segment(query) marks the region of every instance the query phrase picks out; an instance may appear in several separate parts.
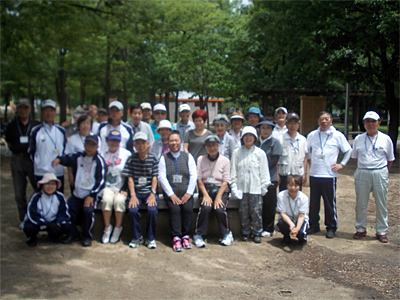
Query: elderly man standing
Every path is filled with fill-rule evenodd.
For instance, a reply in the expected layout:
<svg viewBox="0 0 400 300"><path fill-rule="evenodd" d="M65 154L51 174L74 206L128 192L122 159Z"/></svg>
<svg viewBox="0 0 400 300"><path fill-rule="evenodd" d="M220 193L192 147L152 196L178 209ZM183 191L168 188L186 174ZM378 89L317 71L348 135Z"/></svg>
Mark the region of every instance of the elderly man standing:
<svg viewBox="0 0 400 300"><path fill-rule="evenodd" d="M320 231L319 223L320 199L323 196L325 212L326 238L334 238L338 225L337 219L336 198L336 188L338 172L346 165L351 155L351 147L343 134L335 129L332 125L333 121L331 113L324 111L320 112L318 120L319 128L308 134L307 141L307 148L311 158L307 158L310 166L310 227L308 234L316 233ZM337 164L339 149L343 152L344 156L341 162Z"/></svg>
<svg viewBox="0 0 400 300"><path fill-rule="evenodd" d="M25 98L20 98L17 103L17 114L7 127L5 137L8 146L12 153L10 163L13 181L15 198L18 208L20 224L23 220L26 212L27 204L26 194L27 180L27 176L33 189L36 189L35 179L33 169L33 164L29 157L28 151L29 143L29 138L32 128L39 124L39 122L30 119L31 107L29 100Z"/></svg>
<svg viewBox="0 0 400 300"><path fill-rule="evenodd" d="M28 150L34 163L34 174L37 181L41 180L45 173L53 173L61 182L61 186L59 190L63 193L64 187L64 170L63 166L58 166L52 167L51 162L58 156L64 155L67 139L65 131L63 127L54 123L56 112L56 101L49 99L43 101L41 106L43 122L32 129L29 148Z"/></svg>
<svg viewBox="0 0 400 300"><path fill-rule="evenodd" d="M152 108L151 104L147 102L144 102L140 104L142 111L143 115L143 119L142 117L143 122L145 122L149 124L150 124L154 121L151 119L152 113Z"/></svg>
<svg viewBox="0 0 400 300"><path fill-rule="evenodd" d="M133 104L132 106L131 104L130 111L131 120L127 123L133 128L134 134L137 134L138 132L142 132L146 134L148 137L148 141L151 147L154 141L154 137L151 129L149 124L145 122L142 121L143 116L143 112L141 106L137 104Z"/></svg>
<svg viewBox="0 0 400 300"><path fill-rule="evenodd" d="M191 110L189 105L185 103L186 104L181 104L179 107L179 115L180 119L181 120L176 123L175 122L175 127L180 133L181 137L184 137L187 131L194 129L195 129L195 126L193 122L189 119L191 114Z"/></svg>
<svg viewBox="0 0 400 300"><path fill-rule="evenodd" d="M272 136L275 138L280 140L281 136L285 134L288 130L286 125L286 121L288 113L287 109L284 107L278 107L275 111L275 120L277 124L274 129L272 133Z"/></svg>
<svg viewBox="0 0 400 300"><path fill-rule="evenodd" d="M389 170L392 165L395 158L393 144L389 136L377 130L381 123L380 117L375 111L368 111L363 118L364 122L364 126L367 132L357 136L354 141L352 154L352 158L357 159L357 169L354 175L356 195L356 218L355 222L356 232L353 237L355 239L360 239L366 236L367 214L368 203L371 190L375 199L376 211L376 236L379 241L383 243L387 243L388 239L386 235L388 228L387 200L389 179Z"/></svg>
<svg viewBox="0 0 400 300"><path fill-rule="evenodd" d="M107 123L101 123L99 129L98 134L101 140L100 147L100 153L106 153L108 146L106 138L111 130L115 130L119 131L121 135L121 139L120 146L132 152L133 152L133 138L134 134L131 126L123 121L122 119L124 107L120 101L112 101L109 105L109 119Z"/></svg>

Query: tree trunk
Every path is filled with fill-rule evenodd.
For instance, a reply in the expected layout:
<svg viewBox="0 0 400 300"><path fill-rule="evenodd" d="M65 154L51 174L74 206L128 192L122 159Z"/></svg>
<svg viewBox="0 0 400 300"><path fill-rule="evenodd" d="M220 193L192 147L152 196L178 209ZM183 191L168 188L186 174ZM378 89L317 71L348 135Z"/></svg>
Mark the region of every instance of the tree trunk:
<svg viewBox="0 0 400 300"><path fill-rule="evenodd" d="M164 103L166 107L167 111L167 119L170 120L169 109L169 97L170 93L169 92L165 92L165 103Z"/></svg>
<svg viewBox="0 0 400 300"><path fill-rule="evenodd" d="M352 108L353 108L352 113L352 131L358 131L359 125L359 118L360 102L359 97L355 96L353 96L352 98L351 96Z"/></svg>
<svg viewBox="0 0 400 300"><path fill-rule="evenodd" d="M149 93L149 100L148 100L152 106L154 106L156 102L156 92L153 90L152 89Z"/></svg>
<svg viewBox="0 0 400 300"><path fill-rule="evenodd" d="M203 95L199 95L200 109L204 109L204 106Z"/></svg>
<svg viewBox="0 0 400 300"><path fill-rule="evenodd" d="M28 83L28 98L31 104L31 118L34 119L35 119L35 113L34 100L34 96L32 92L32 84L30 80Z"/></svg>
<svg viewBox="0 0 400 300"><path fill-rule="evenodd" d="M64 69L64 65L65 53L62 48L60 51L60 58L58 76L56 80L57 80L58 84L56 84L57 89L58 88L57 96L60 110L59 122L60 124L66 121L66 108L67 104L66 93L66 78Z"/></svg>
<svg viewBox="0 0 400 300"><path fill-rule="evenodd" d="M111 74L111 44L109 38L110 37L107 37L107 41L106 58L106 62L105 79L104 92L103 107L108 108L109 100L111 93L111 78L110 80Z"/></svg>
<svg viewBox="0 0 400 300"><path fill-rule="evenodd" d="M80 103L82 107L85 103L86 93L85 86L86 88L86 84L82 79L80 82Z"/></svg>
<svg viewBox="0 0 400 300"><path fill-rule="evenodd" d="M390 116L390 122L388 126L388 133L393 143L395 151L396 149L396 145L398 136L399 118L399 100L395 95L395 87L394 82L388 79L387 78L384 82L385 86L386 98L386 102Z"/></svg>
<svg viewBox="0 0 400 300"><path fill-rule="evenodd" d="M208 94L205 98L205 107L207 114L207 128L209 131L210 127L210 119L209 121L210 116L208 102L208 97L209 99Z"/></svg>
<svg viewBox="0 0 400 300"><path fill-rule="evenodd" d="M178 108L179 110L178 103L179 95L179 91L176 92L175 103L175 122L178 122Z"/></svg>

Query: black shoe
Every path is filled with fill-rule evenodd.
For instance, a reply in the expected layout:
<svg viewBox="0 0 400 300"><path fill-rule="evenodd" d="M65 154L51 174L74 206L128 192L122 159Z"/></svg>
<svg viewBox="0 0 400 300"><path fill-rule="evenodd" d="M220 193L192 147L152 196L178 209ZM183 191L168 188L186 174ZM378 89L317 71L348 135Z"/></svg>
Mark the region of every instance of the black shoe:
<svg viewBox="0 0 400 300"><path fill-rule="evenodd" d="M70 244L79 240L80 239L78 235L70 235L72 236L68 236L64 241L63 239L62 244Z"/></svg>
<svg viewBox="0 0 400 300"><path fill-rule="evenodd" d="M292 240L289 238L290 239L286 239L284 238L281 242L282 247L284 247L290 245Z"/></svg>
<svg viewBox="0 0 400 300"><path fill-rule="evenodd" d="M259 235L255 235L253 240L255 244L256 243L261 243L261 236Z"/></svg>
<svg viewBox="0 0 400 300"><path fill-rule="evenodd" d="M243 234L242 240L246 242L248 241L250 237L249 236L248 234L244 235Z"/></svg>
<svg viewBox="0 0 400 300"><path fill-rule="evenodd" d="M326 238L331 239L333 239L335 236L335 231L331 229L328 229L326 233Z"/></svg>
<svg viewBox="0 0 400 300"><path fill-rule="evenodd" d="M299 244L300 246L304 246L307 245L307 240L302 240L300 241L299 239Z"/></svg>
<svg viewBox="0 0 400 300"><path fill-rule="evenodd" d="M36 236L34 237L28 237L26 240L26 244L30 247L35 247L37 244L37 238Z"/></svg>
<svg viewBox="0 0 400 300"><path fill-rule="evenodd" d="M82 246L84 247L88 247L92 246L92 242L91 239L83 239L82 242Z"/></svg>
<svg viewBox="0 0 400 300"><path fill-rule="evenodd" d="M307 232L308 235L317 233L321 231L319 227L310 227Z"/></svg>

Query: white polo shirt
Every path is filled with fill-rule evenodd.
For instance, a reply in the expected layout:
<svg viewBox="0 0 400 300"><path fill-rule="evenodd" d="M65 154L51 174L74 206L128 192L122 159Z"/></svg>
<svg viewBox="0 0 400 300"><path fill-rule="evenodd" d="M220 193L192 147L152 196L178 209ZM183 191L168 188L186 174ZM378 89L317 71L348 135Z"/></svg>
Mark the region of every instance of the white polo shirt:
<svg viewBox="0 0 400 300"><path fill-rule="evenodd" d="M295 199L291 198L288 192L288 190L284 190L278 194L277 199L277 211L285 213L294 223L297 223L298 217L301 212L305 215L305 220L308 220L308 212L309 208L308 203L308 199L307 195L300 191L297 194Z"/></svg>
<svg viewBox="0 0 400 300"><path fill-rule="evenodd" d="M340 149L344 153L352 149L344 135L332 126L327 130L323 131L319 128L311 132L307 137L307 144L308 152L311 153L311 161L310 176L324 178L338 177L338 172L332 171L332 165L338 162L337 161Z"/></svg>
<svg viewBox="0 0 400 300"><path fill-rule="evenodd" d="M393 144L389 136L382 132L378 131L378 134L374 137L369 136L365 133L358 135L355 139L353 144L353 148L351 157L357 160L357 164L358 168L369 169L378 169L386 167L388 162L395 160Z"/></svg>
<svg viewBox="0 0 400 300"><path fill-rule="evenodd" d="M279 140L280 141L281 136L285 134L288 130L286 124L282 129L278 124L273 130L271 136Z"/></svg>

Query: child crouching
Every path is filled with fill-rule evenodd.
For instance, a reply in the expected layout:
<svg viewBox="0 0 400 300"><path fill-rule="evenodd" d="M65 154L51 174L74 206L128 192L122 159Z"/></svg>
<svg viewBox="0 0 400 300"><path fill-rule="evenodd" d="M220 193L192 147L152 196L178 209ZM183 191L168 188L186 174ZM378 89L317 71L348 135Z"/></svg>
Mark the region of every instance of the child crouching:
<svg viewBox="0 0 400 300"><path fill-rule="evenodd" d="M280 219L277 225L280 231L285 236L282 242L282 246L285 246L291 243L292 239L297 237L300 245L307 245L308 211L309 208L308 203L309 203L308 198L300 189L302 182L302 176L287 176L287 190L281 191L278 195L277 206L277 210L280 214Z"/></svg>
<svg viewBox="0 0 400 300"><path fill-rule="evenodd" d="M58 242L59 238L64 234L70 234L71 226L70 216L68 212L67 205L64 195L56 189L61 187L61 183L53 173L46 173L41 180L37 184L39 189L40 190L32 195L28 203L27 213L25 217L23 230L27 237L26 242L28 246L33 247L37 245L37 233L41 230L46 230L50 239L55 242Z"/></svg>

